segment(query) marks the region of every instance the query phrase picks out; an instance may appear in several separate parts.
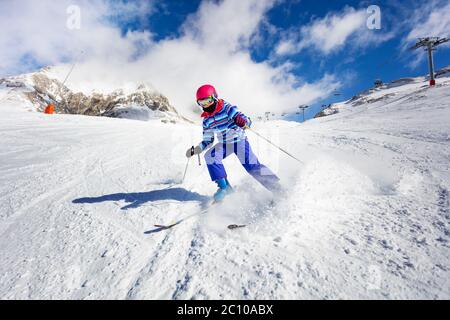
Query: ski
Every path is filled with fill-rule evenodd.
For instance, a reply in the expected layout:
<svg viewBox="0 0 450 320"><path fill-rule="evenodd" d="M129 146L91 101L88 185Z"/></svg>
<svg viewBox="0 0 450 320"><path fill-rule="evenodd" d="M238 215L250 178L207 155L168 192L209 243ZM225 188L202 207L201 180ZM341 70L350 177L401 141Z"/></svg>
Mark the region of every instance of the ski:
<svg viewBox="0 0 450 320"><path fill-rule="evenodd" d="M173 223L175 224L163 225L155 224L154 226L163 230L169 229L177 225L179 223Z"/></svg>
<svg viewBox="0 0 450 320"><path fill-rule="evenodd" d="M197 216L207 213L213 206L219 203L220 202L213 202L209 204L208 207L200 211L187 216L175 222L168 224L154 224L154 227L158 228L157 232L158 231L162 231L171 229L176 226L180 224L185 221Z"/></svg>
<svg viewBox="0 0 450 320"><path fill-rule="evenodd" d="M233 230L246 227L246 225L242 225L232 224L227 227L229 230Z"/></svg>
<svg viewBox="0 0 450 320"><path fill-rule="evenodd" d="M153 226L159 228L162 230L167 230L172 228L193 217L203 214L207 212L207 209L200 211L191 215L185 217L173 223L167 224L166 225L162 224L156 224Z"/></svg>

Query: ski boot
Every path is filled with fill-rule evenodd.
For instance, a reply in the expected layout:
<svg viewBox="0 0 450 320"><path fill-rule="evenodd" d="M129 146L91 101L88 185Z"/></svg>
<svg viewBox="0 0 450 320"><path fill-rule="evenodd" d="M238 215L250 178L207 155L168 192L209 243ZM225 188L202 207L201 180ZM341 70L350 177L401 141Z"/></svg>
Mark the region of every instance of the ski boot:
<svg viewBox="0 0 450 320"><path fill-rule="evenodd" d="M217 184L219 188L215 194L214 195L214 202L221 202L226 196L227 195L233 191L233 190L227 179L223 178L216 181Z"/></svg>

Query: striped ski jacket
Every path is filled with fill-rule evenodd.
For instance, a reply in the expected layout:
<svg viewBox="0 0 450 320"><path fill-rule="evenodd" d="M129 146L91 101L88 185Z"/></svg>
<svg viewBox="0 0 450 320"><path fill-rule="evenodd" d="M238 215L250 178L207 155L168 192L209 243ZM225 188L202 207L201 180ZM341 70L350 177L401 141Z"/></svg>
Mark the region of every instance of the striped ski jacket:
<svg viewBox="0 0 450 320"><path fill-rule="evenodd" d="M221 99L218 103L216 110L212 114L205 112L202 114L203 120L203 140L200 145L203 151L210 146L214 141L214 136L216 133L220 143L231 143L246 139L246 135L244 129L237 126L234 122L235 117L239 115L247 121L247 125L251 127L251 120L242 113L238 111L237 107Z"/></svg>

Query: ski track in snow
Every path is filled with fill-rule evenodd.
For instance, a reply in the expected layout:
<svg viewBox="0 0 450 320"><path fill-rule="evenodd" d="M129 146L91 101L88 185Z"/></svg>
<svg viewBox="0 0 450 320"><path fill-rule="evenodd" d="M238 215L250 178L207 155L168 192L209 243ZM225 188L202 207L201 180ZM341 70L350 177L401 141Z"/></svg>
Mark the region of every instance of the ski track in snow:
<svg viewBox="0 0 450 320"><path fill-rule="evenodd" d="M303 159L306 164L300 165L273 150L268 154L263 152L267 145L249 132L250 139L266 163L273 157L281 159L280 174L290 191L270 205L271 196L248 177L235 160L227 160L227 169L238 191L225 204L211 208L206 214L187 220L172 229L155 232L154 223L167 223L201 210L202 205L215 189L208 176L206 168L191 163L185 185L176 185L184 170L184 149L195 142L192 133L198 134L198 128L188 125L164 125L155 121L147 122L64 115L48 116L11 107L11 100L0 96L2 113L0 151L0 299L353 299L450 298L450 208L449 204L450 172L449 81L443 77L436 88L426 90L421 83L405 92L401 87L385 100L343 109L338 114L301 124L278 121L255 124L258 132L275 132L278 143ZM229 232L226 228L227 223L250 223L249 227Z"/></svg>

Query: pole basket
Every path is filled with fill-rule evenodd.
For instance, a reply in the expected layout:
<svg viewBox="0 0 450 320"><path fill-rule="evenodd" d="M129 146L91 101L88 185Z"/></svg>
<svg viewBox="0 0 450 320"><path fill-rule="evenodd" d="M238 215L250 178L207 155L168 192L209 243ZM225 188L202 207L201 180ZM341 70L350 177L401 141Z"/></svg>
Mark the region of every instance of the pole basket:
<svg viewBox="0 0 450 320"><path fill-rule="evenodd" d="M436 84L434 79L433 79L431 80L430 81L430 86L435 86L435 84Z"/></svg>

